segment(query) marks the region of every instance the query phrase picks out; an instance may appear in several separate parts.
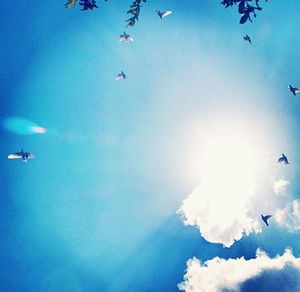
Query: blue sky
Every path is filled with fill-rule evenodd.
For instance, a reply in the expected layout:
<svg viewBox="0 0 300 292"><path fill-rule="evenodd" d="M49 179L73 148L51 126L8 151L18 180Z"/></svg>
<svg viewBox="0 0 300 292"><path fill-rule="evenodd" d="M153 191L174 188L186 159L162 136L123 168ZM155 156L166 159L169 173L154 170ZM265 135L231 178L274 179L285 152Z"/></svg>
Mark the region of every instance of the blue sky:
<svg viewBox="0 0 300 292"><path fill-rule="evenodd" d="M191 217L188 209L184 215L201 223L186 227L176 211L208 174L203 162L206 143L227 135L231 128L234 133L229 145L245 146L244 142L259 155L253 164L255 194L251 198L250 218L255 221L263 213L274 213L298 198L300 186L297 180L299 169L299 100L288 93L288 83L299 87L300 45L297 11L300 4L295 0L284 3L267 2L252 24L238 25L239 17L235 8L225 10L217 1L151 1L143 5L139 21L134 28L126 29L135 38L133 43L120 43L118 39L123 30L130 1L99 1L99 9L81 12L78 5L67 11L61 1L8 1L1 6L2 28L0 32L1 120L20 116L48 129L46 135L20 135L1 129L2 142L1 193L1 291L176 291L183 280L188 259L195 257L203 262L217 257L254 259L258 247L268 253L271 258L282 254L289 246L297 259L300 255L298 226L287 227L281 218L272 221L269 228L262 226L261 232L244 235L229 247L223 247L220 233L218 244L209 241L210 230L205 231L197 212ZM5 159L7 155L23 148L37 157L26 164ZM272 271L241 285L243 291L251 291L251 287L262 287ZM281 178L290 182L285 194L277 197L271 184ZM174 13L161 21L155 14L156 9L170 9ZM281 153L286 153L292 163L287 167L276 164ZM115 76L122 70L130 77L125 81L114 81ZM234 210L236 201L223 192L223 197ZM246 33L252 37L253 47L242 39ZM200 194L195 202L201 206L204 197ZM214 183L220 185L220 177L215 176Z"/></svg>

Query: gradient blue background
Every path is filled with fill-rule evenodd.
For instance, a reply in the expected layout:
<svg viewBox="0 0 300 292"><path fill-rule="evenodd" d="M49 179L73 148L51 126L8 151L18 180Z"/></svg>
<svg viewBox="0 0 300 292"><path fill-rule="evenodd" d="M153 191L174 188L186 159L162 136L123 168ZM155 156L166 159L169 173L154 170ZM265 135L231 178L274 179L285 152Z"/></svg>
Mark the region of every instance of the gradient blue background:
<svg viewBox="0 0 300 292"><path fill-rule="evenodd" d="M299 235L285 232L273 226L267 232L245 238L229 249L204 241L196 229L184 226L175 213L181 202L198 183L195 179L185 179L182 175L185 170L178 171L184 158L176 160L188 146L179 134L182 120L191 119L199 114L220 109L225 113L232 108L242 116L250 109L249 117L257 121L263 116L275 121L274 134L278 131L295 164L300 163L299 150L300 101L292 97L287 90L288 83L299 86L300 49L299 0L268 2L255 20L242 26L238 24L239 18L235 8L226 10L216 1L151 1L143 6L139 21L135 27L127 30L136 40L131 44L118 43L118 35L124 31L124 22L131 1L99 1L99 9L82 13L78 5L69 10L65 9L63 1L16 1L1 2L0 60L1 120L13 116L20 116L34 121L48 129L47 135L23 136L7 132L2 128L0 150L1 155L0 216L1 220L0 261L1 291L176 291L183 277L187 259L196 256L203 261L218 255L225 258L239 256L254 257L256 248L260 247L273 256L292 246L295 255L300 256ZM223 96L222 81L217 80L212 88L214 99L212 104L188 98L189 90L206 82L193 76L189 84L188 70L199 48L221 59L230 76L231 66L238 67L243 83L258 84L264 91L273 93L262 100L234 96L229 100ZM6 155L22 148L31 151L37 157L25 165L18 161L7 161ZM155 9L170 9L175 13L162 21L155 15ZM124 82L115 82L114 77L122 69L130 78ZM241 39L246 32L253 37L253 48ZM185 96L171 100L178 85ZM300 187L298 182L292 185L295 198ZM298 166L294 166L292 173L296 178L299 171ZM238 88L242 80L234 79L232 81Z"/></svg>

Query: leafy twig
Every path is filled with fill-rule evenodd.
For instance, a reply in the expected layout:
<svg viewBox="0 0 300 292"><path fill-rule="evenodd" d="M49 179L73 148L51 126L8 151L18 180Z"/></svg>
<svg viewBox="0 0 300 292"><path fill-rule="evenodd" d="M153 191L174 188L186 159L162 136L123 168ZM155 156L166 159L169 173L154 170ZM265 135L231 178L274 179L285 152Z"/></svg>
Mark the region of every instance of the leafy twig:
<svg viewBox="0 0 300 292"><path fill-rule="evenodd" d="M251 16L252 14L255 18L257 16L256 13L256 11L258 11L262 10L262 6L261 8L259 5L260 0L224 0L220 3L226 8L231 7L234 5L238 5L238 13L242 15L240 19L240 24L243 24L249 20L251 23L252 21ZM254 6L250 4L250 2L255 2ZM268 0L264 0L267 2L268 2Z"/></svg>
<svg viewBox="0 0 300 292"><path fill-rule="evenodd" d="M80 10L84 11L87 10L91 10L95 8L98 8L96 1L97 0L80 0L80 1L79 5L84 7ZM66 8L68 9L75 5L77 1L78 0L69 0L65 5ZM108 0L103 0L106 1Z"/></svg>
<svg viewBox="0 0 300 292"><path fill-rule="evenodd" d="M130 26L134 26L136 22L137 21L138 21L140 11L142 6L141 4L142 2L146 3L147 0L135 0L131 5L129 11L128 9L127 14L132 14L132 17L131 17L125 21L126 23L126 27Z"/></svg>
<svg viewBox="0 0 300 292"><path fill-rule="evenodd" d="M75 5L77 0L69 0L65 5L66 8L68 9L72 7L74 5Z"/></svg>

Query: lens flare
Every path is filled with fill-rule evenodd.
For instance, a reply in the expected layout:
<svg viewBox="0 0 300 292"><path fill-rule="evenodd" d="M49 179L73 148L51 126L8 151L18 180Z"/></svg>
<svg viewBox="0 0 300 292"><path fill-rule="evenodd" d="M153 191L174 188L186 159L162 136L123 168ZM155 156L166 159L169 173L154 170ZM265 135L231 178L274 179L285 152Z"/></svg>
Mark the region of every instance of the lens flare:
<svg viewBox="0 0 300 292"><path fill-rule="evenodd" d="M11 117L6 119L5 119L2 124L4 128L5 129L10 132L21 135L29 135L40 134L44 134L48 131L46 129L38 125L34 122L20 117Z"/></svg>
<svg viewBox="0 0 300 292"><path fill-rule="evenodd" d="M44 128L39 126L33 126L35 127L31 127L33 128L31 129L33 133L38 134L44 134L48 131Z"/></svg>

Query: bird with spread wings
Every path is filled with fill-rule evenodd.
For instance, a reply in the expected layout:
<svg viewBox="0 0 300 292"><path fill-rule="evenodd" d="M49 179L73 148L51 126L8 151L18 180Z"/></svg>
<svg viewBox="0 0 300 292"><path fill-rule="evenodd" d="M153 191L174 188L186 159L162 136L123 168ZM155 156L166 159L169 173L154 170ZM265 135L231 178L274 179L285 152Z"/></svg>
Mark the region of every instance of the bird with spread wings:
<svg viewBox="0 0 300 292"><path fill-rule="evenodd" d="M171 12L173 11L161 11L160 10L156 11L157 14L161 19L173 13Z"/></svg>
<svg viewBox="0 0 300 292"><path fill-rule="evenodd" d="M289 162L287 158L283 153L282 156L278 159L278 163L280 163L289 164Z"/></svg>
<svg viewBox="0 0 300 292"><path fill-rule="evenodd" d="M291 92L295 97L297 93L300 93L300 88L292 87L294 86L289 85L288 87L290 92Z"/></svg>
<svg viewBox="0 0 300 292"><path fill-rule="evenodd" d="M8 155L8 159L20 159L24 162L27 162L29 158L30 159L34 158L33 154L28 152L24 152L22 148L21 152L19 152L13 153Z"/></svg>
<svg viewBox="0 0 300 292"><path fill-rule="evenodd" d="M269 226L268 221L272 216L273 215L265 215L267 216L261 215L261 218L266 225Z"/></svg>

